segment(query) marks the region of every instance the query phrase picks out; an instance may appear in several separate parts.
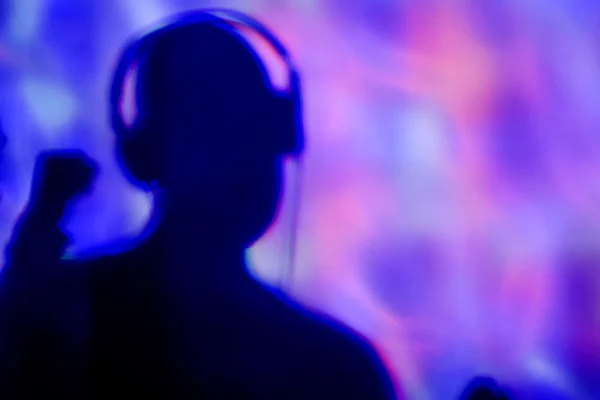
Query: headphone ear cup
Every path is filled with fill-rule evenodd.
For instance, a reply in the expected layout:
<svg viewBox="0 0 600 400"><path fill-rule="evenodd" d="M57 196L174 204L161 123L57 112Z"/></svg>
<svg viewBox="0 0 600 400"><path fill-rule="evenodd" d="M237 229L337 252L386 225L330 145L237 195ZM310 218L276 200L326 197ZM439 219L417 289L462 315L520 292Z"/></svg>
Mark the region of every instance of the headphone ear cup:
<svg viewBox="0 0 600 400"><path fill-rule="evenodd" d="M297 112L294 97L284 93L277 93L273 98L271 112L269 118L272 124L271 129L276 152L281 154L290 155L297 154L301 148L301 141L299 135L297 123Z"/></svg>
<svg viewBox="0 0 600 400"><path fill-rule="evenodd" d="M147 142L148 134L142 126L133 126L126 135L119 139L117 146L118 156L134 181L148 183L158 179L155 162L155 158L151 152Z"/></svg>

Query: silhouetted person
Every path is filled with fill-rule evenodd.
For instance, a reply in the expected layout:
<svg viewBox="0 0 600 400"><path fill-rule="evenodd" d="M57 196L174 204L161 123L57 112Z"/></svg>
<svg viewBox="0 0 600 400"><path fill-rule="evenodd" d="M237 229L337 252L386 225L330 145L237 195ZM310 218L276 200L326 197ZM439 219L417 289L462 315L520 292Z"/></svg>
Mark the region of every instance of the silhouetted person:
<svg viewBox="0 0 600 400"><path fill-rule="evenodd" d="M53 309L45 313L56 320L31 334L37 345L32 359L49 348L55 353L66 348L64 337L71 338L81 352L69 358L82 363L82 369L64 368L57 380L62 383L85 370L85 382L90 398L283 399L386 399L394 396L390 379L369 343L341 326L298 307L283 296L262 286L248 275L244 252L270 226L280 204L283 157L301 149L294 113L294 100L273 92L264 66L236 29L224 21L208 19L203 22L182 23L166 28L135 49L139 64L137 83L138 120L130 130L118 126L117 147L125 170L135 184L153 190L155 206L151 224L137 243L92 252L88 258L44 264L45 275L61 270L59 281L45 287ZM54 225L34 223L25 215L9 250L29 248L28 258L21 255L23 265L38 265L57 256L64 247L64 239ZM44 355L33 375L21 374L25 381L35 381L39 375L52 376L52 356ZM36 332L58 331L49 324L69 331L68 335L37 340ZM58 220L56 207L52 207L41 220ZM8 267L14 271L20 268L16 250ZM46 210L34 198L30 209ZM44 383L55 393L61 393L57 384Z"/></svg>

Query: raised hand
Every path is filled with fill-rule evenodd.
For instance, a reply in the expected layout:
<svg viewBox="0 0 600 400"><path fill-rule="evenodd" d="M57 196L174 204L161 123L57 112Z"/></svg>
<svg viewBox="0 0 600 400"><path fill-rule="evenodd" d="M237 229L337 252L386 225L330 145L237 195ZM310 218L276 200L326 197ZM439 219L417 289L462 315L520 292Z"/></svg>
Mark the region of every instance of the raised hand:
<svg viewBox="0 0 600 400"><path fill-rule="evenodd" d="M79 196L90 191L97 172L97 164L83 152L79 150L59 150L42 152L38 157L34 172L30 201L27 210L38 217L49 218L51 223L56 224L69 204Z"/></svg>
<svg viewBox="0 0 600 400"><path fill-rule="evenodd" d="M90 190L97 170L96 163L79 150L62 150L42 153L38 158L35 167L30 202L17 224L7 250L7 262L0 276L0 372L0 398L16 398L14 393L30 393L35 387L36 378L30 374L46 367L48 357L56 358L52 365L80 365L80 360L75 361L79 354L83 354L83 346L71 354L77 354L71 359L62 352L58 358L52 353L68 347L75 347L82 343L83 315L79 310L83 302L75 288L78 284L77 278L59 262L69 239L59 229L58 223L69 205L80 195ZM41 351L34 344L41 340L44 344L49 337L57 341ZM17 398L37 398L40 396L27 394ZM79 370L71 372L75 377Z"/></svg>
<svg viewBox="0 0 600 400"><path fill-rule="evenodd" d="M46 270L59 260L64 251L68 241L58 226L59 222L69 206L79 196L90 190L97 171L96 163L81 151L77 150L44 151L38 158L35 166L30 201L16 226L10 243L7 249L7 263L5 270L24 273L31 279L34 275L41 278L45 275L40 272Z"/></svg>

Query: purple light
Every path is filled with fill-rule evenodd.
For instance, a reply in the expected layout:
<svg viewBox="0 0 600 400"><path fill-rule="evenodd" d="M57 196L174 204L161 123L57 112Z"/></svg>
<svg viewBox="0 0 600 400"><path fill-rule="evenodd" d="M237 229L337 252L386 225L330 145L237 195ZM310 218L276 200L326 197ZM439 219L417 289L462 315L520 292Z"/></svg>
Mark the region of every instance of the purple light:
<svg viewBox="0 0 600 400"><path fill-rule="evenodd" d="M600 236L600 112L600 54L597 50L599 8L594 1L556 2L552 8L544 2L512 3L501 9L474 3L420 2L324 1L270 2L247 0L233 4L270 24L296 56L304 78L308 142L294 296L351 324L375 341L408 399L453 398L475 373L492 374L524 394L538 383L583 399L600 397L600 273L597 241ZM1 181L4 194L0 207L0 243L5 243L27 197L34 157L41 149L79 146L98 159L103 169L94 194L80 204L70 224L77 251L140 232L149 213L148 197L129 186L116 167L107 115L108 80L116 56L128 35L170 13L193 7L192 1L82 2L71 14L63 2L16 1L0 38L1 109L3 124L9 138ZM282 217L251 253L254 275L275 285L284 270L287 219ZM283 217L291 204L287 193Z"/></svg>

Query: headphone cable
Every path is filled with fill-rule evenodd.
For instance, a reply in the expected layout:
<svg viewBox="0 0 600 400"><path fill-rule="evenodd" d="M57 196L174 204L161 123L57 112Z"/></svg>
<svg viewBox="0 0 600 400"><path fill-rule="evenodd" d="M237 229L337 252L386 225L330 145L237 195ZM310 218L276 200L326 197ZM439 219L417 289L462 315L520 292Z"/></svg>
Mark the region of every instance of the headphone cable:
<svg viewBox="0 0 600 400"><path fill-rule="evenodd" d="M302 193L303 163L302 157L300 155L294 164L296 172L294 178L294 192L292 198L290 228L288 242L287 267L284 271L284 275L281 284L283 292L290 294L295 276L297 245L298 231L299 227L300 207Z"/></svg>

